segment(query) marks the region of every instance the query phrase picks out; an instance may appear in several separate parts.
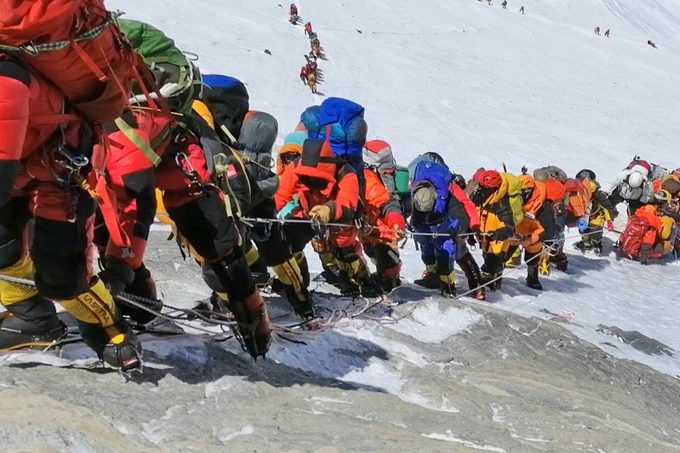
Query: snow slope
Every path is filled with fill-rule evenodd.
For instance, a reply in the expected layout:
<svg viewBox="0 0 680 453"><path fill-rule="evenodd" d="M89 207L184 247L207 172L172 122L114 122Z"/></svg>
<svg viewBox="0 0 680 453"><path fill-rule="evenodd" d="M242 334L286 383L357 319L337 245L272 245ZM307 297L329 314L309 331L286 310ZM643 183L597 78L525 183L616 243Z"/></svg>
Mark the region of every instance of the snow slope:
<svg viewBox="0 0 680 453"><path fill-rule="evenodd" d="M467 175L480 166L498 167L504 161L511 170L555 163L572 173L587 165L605 179L615 173L634 153L674 168L679 164L675 157L680 125L676 118L680 102L673 94L680 82L680 4L669 0L534 1L526 4L527 15L518 14L518 2L511 2L508 10L471 0L454 2L385 0L333 2L329 1L299 2L301 17L313 23L329 60L319 62L325 78L320 90L327 95L348 97L365 104L371 137L387 139L394 147L398 159L405 163L423 151L440 151L452 166ZM202 71L235 74L248 84L253 108L271 112L278 118L282 135L295 127L301 110L324 97L311 95L296 78L308 45L301 28L287 24L287 6L271 1L230 0L228 6L204 0L187 8L185 3L150 0L143 2L113 0L109 5L163 28L186 50L199 54ZM641 331L680 352L679 290L670 276L678 272L678 263L645 267L612 257L605 259L573 258L572 274L551 276L542 295L532 294L522 286L521 272L515 272L516 284L507 285L504 294L491 297L496 305L526 315L552 317L540 310L573 315L569 328L595 344L617 342L597 331L599 324ZM650 356L630 346L604 346L610 353L644 362L672 375L680 375L680 362L674 356ZM414 252L406 258L405 275L412 278L423 270ZM591 30L595 25L612 30L612 38L596 37ZM645 44L649 38L660 46L655 50Z"/></svg>

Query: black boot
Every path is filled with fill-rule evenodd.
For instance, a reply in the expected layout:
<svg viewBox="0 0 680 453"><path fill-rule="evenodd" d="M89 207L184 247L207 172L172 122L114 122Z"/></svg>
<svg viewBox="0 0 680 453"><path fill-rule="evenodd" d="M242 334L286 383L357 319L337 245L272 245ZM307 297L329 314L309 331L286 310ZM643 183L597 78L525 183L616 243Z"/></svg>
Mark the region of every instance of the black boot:
<svg viewBox="0 0 680 453"><path fill-rule="evenodd" d="M140 369L142 365L142 350L141 343L125 320L119 318L112 326L105 328L99 325L86 323L79 321L78 326L82 337L86 344L94 350L100 359L112 367L117 368L123 371L129 371L135 369Z"/></svg>
<svg viewBox="0 0 680 453"><path fill-rule="evenodd" d="M542 285L539 280L538 273L538 266L534 265L528 266L528 271L526 281L527 287L537 290L542 290Z"/></svg>
<svg viewBox="0 0 680 453"><path fill-rule="evenodd" d="M351 297L357 297L361 295L361 290L358 284L354 282L346 271L340 271L338 275L338 280L332 285L340 289L341 295Z"/></svg>
<svg viewBox="0 0 680 453"><path fill-rule="evenodd" d="M126 293L143 298L146 300L155 302L154 304L150 304L148 308L159 313L163 307L162 301L158 300L155 282L147 268L143 265L134 272L134 281L124 289ZM130 318L131 322L139 324L146 324L155 319L156 315L120 300L114 294L114 299L122 314Z"/></svg>
<svg viewBox="0 0 680 453"><path fill-rule="evenodd" d="M474 293L474 297L480 300L484 300L483 292L483 288L479 288L482 283L482 275L479 266L472 255L469 251L464 256L457 260L457 263L464 273L468 282L469 289L472 290L478 288ZM479 298L477 293L481 291L481 299Z"/></svg>
<svg viewBox="0 0 680 453"><path fill-rule="evenodd" d="M286 285L281 283L287 300L293 308L296 314L306 319L310 319L314 318L315 314L312 302L312 298L307 289L302 289L305 297L300 297L295 289L292 285Z"/></svg>
<svg viewBox="0 0 680 453"><path fill-rule="evenodd" d="M59 339L66 333L66 326L58 319L53 302L36 295L21 302L5 306L8 313L0 322L0 349L20 348L24 344L30 346L31 343L49 343Z"/></svg>
<svg viewBox="0 0 680 453"><path fill-rule="evenodd" d="M436 271L428 271L423 272L422 278L417 279L412 282L418 285L430 289L439 289L439 276Z"/></svg>

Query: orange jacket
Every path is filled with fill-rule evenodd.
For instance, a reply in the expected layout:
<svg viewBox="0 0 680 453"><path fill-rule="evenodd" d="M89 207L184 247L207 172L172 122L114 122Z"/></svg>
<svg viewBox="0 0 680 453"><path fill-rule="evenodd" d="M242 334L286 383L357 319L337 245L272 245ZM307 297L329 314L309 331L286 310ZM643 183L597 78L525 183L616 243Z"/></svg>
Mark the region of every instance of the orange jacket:
<svg viewBox="0 0 680 453"><path fill-rule="evenodd" d="M637 209L633 215L644 218L648 221L649 225L655 229L657 233L657 239L662 240L668 240L671 235L674 222L670 217L664 216L658 216L655 205L644 205Z"/></svg>
<svg viewBox="0 0 680 453"><path fill-rule="evenodd" d="M276 209L280 210L297 194L300 205L292 214L297 217L306 217L308 212L315 206L325 204L329 206L333 214L333 221L348 222L354 219L359 199L359 185L357 175L349 164L338 165L334 160L333 154L328 141L322 143L314 140L306 140L301 158L286 167L280 179L279 189L275 196Z"/></svg>
<svg viewBox="0 0 680 453"><path fill-rule="evenodd" d="M405 229L405 219L399 203L393 198L377 173L369 169L364 169L365 187L363 195L361 199L364 212L369 224L378 227L378 232L384 239L391 240L396 239L395 229Z"/></svg>

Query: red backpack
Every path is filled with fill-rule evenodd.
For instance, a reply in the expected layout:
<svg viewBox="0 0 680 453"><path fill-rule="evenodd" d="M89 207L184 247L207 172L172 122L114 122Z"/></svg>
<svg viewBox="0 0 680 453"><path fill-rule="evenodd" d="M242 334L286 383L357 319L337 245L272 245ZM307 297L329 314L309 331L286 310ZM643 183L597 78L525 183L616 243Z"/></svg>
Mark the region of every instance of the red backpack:
<svg viewBox="0 0 680 453"><path fill-rule="evenodd" d="M102 0L0 0L0 52L12 55L58 87L72 106L89 120L99 122L110 121L120 116L130 97L130 86L134 67L137 63L137 56L115 24L115 19L105 8ZM62 122L63 118L43 118L47 122Z"/></svg>
<svg viewBox="0 0 680 453"><path fill-rule="evenodd" d="M628 219L626 227L620 237L618 243L618 247L622 254L632 259L639 257L643 244L650 241L648 236L651 232L654 234L651 245L656 236L656 231L650 224L648 220L644 217L634 215Z"/></svg>

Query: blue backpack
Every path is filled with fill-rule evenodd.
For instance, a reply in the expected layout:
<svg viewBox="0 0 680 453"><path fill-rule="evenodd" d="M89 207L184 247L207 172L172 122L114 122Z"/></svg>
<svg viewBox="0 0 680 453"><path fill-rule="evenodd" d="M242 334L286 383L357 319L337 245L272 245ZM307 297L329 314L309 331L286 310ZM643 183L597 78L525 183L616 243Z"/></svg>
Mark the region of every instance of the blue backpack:
<svg viewBox="0 0 680 453"><path fill-rule="evenodd" d="M427 160L422 160L415 165L412 187L415 188L422 182L426 182L433 186L437 193L437 198L433 211L439 214L444 213L449 195L449 187L452 180L452 175L449 169L445 164Z"/></svg>
<svg viewBox="0 0 680 453"><path fill-rule="evenodd" d="M367 125L363 117L364 109L361 105L346 99L332 97L327 99L319 106L313 106L306 109L301 116L301 121L309 133L309 138L320 140L329 140L335 156L350 163L362 162L362 154L367 132ZM360 164L356 169L362 169Z"/></svg>

